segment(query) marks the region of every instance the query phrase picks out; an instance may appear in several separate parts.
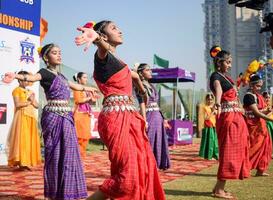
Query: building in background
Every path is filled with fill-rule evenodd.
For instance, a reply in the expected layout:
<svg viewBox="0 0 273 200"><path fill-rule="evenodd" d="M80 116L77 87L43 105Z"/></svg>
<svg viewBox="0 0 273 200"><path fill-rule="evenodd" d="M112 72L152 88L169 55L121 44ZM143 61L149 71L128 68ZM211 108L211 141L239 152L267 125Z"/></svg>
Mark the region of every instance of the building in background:
<svg viewBox="0 0 273 200"><path fill-rule="evenodd" d="M263 53L265 58L269 59L273 58L273 53L269 43L270 43L270 39L271 33L269 32L267 32L262 34L263 40L262 38L263 45L262 43L263 49ZM272 91L273 87L273 68L271 67L269 67L265 69L263 75L265 81L264 84L264 90L270 91L270 87ZM272 12L273 12L273 0L269 0L265 5L265 8L263 12L265 14Z"/></svg>
<svg viewBox="0 0 273 200"><path fill-rule="evenodd" d="M269 33L261 34L259 33L262 20L262 16L261 12L245 8L239 8L228 4L228 1L218 0L205 0L203 5L203 10L205 14L204 33L204 40L206 45L205 52L204 52L207 69L206 77L208 78L213 70L213 65L212 58L210 58L209 51L213 45L220 45L222 49L230 51L233 58L233 62L231 71L231 75L235 80L240 73L240 72L244 72L250 62L255 59L259 59L260 57L265 56L268 58L272 58L272 51L269 45ZM264 78L266 81L265 85L269 88L272 84L272 73L265 73ZM273 5L273 0L270 0L265 6L265 10L272 11Z"/></svg>

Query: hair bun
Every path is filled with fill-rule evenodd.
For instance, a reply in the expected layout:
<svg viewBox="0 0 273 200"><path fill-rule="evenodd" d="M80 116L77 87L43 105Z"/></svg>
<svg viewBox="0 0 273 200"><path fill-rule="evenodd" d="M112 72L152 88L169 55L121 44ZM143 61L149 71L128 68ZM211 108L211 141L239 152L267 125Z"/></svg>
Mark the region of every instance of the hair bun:
<svg viewBox="0 0 273 200"><path fill-rule="evenodd" d="M213 58L215 58L220 51L222 51L221 47L216 45L217 46L213 46L210 50L210 56Z"/></svg>
<svg viewBox="0 0 273 200"><path fill-rule="evenodd" d="M78 73L76 73L73 75L73 79L76 83L77 81L77 79Z"/></svg>

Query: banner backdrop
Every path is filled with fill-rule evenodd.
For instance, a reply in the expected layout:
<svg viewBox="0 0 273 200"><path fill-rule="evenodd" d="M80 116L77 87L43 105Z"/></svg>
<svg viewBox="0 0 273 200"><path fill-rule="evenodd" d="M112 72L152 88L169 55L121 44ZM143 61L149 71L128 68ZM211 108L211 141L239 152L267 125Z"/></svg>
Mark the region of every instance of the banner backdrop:
<svg viewBox="0 0 273 200"><path fill-rule="evenodd" d="M40 45L40 26L41 0L0 0L0 73L1 77L7 72L16 72L23 70L33 73L36 73L39 69L39 58L37 49ZM12 81L14 82L8 85L0 82L0 113L1 117L0 130L0 165L4 165L7 164L6 142L10 126L13 118L14 108L12 93L13 89L18 86L18 81ZM39 96L38 91L38 82L29 88L35 92L37 101Z"/></svg>

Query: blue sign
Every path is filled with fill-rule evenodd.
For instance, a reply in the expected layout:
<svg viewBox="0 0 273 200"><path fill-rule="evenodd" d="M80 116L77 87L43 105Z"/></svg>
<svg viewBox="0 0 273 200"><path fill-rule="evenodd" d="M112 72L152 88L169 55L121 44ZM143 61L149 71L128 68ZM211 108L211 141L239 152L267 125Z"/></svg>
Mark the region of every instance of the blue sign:
<svg viewBox="0 0 273 200"><path fill-rule="evenodd" d="M21 52L22 54L20 59L21 61L25 61L27 64L31 62L34 63L34 59L33 54L34 56L34 50L35 46L34 43L32 43L29 39L28 37L27 39L24 39L26 40L20 42L21 48Z"/></svg>
<svg viewBox="0 0 273 200"><path fill-rule="evenodd" d="M0 27L1 27L22 32L39 36L40 34L40 29L41 7L41 0L0 0Z"/></svg>

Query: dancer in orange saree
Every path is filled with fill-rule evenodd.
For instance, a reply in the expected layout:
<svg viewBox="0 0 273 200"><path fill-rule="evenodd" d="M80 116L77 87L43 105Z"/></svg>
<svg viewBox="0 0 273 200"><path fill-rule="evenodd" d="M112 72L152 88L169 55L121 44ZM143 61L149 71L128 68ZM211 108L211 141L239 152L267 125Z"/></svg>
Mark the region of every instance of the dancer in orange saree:
<svg viewBox="0 0 273 200"><path fill-rule="evenodd" d="M210 87L215 96L215 109L217 109L217 113L216 130L218 138L219 152L219 165L217 177L217 182L213 190L213 196L219 198L234 199L234 196L224 190L226 181L232 179L242 179L248 177L250 171L248 145L248 132L246 124L242 114L242 110L238 100L237 91L234 87L234 81L226 74L231 67L232 59L229 52L221 50L214 57L215 72L210 76Z"/></svg>
<svg viewBox="0 0 273 200"><path fill-rule="evenodd" d="M109 151L109 157L111 164L111 177L105 180L98 190L91 196L87 199L107 199L107 198L119 200L163 200L165 197L160 181L156 163L150 144L145 131L145 121L134 106L132 95L132 80L140 91L145 100L147 101L147 94L137 73L131 71L126 64L116 57L115 53L116 47L122 43L122 34L119 28L111 21L104 21L97 23L94 28L81 27L77 29L84 32L76 38L76 45L88 44L86 48L93 42L97 45L98 49L95 54L94 63L94 77L99 88L104 95L103 108L99 116L98 123L99 134Z"/></svg>
<svg viewBox="0 0 273 200"><path fill-rule="evenodd" d="M257 169L256 176L267 176L269 175L265 172L268 168L269 164L271 160L272 148L272 143L266 124L266 120L273 121L271 118L266 115L271 111L271 108L268 109L262 95L258 93L263 85L263 81L259 75L254 74L250 78L250 86L249 90L244 97L244 106L246 113L246 120L250 136L250 153L249 153L251 165L251 169Z"/></svg>
<svg viewBox="0 0 273 200"><path fill-rule="evenodd" d="M95 101L94 95L89 92L85 91L73 91L74 101L75 104L73 116L78 140L79 148L82 160L84 160L86 156L86 150L89 140L91 137L91 112L92 114L91 103L93 101ZM87 85L88 77L86 73L82 72L79 72L73 76L74 81L75 81L79 84L83 85Z"/></svg>

